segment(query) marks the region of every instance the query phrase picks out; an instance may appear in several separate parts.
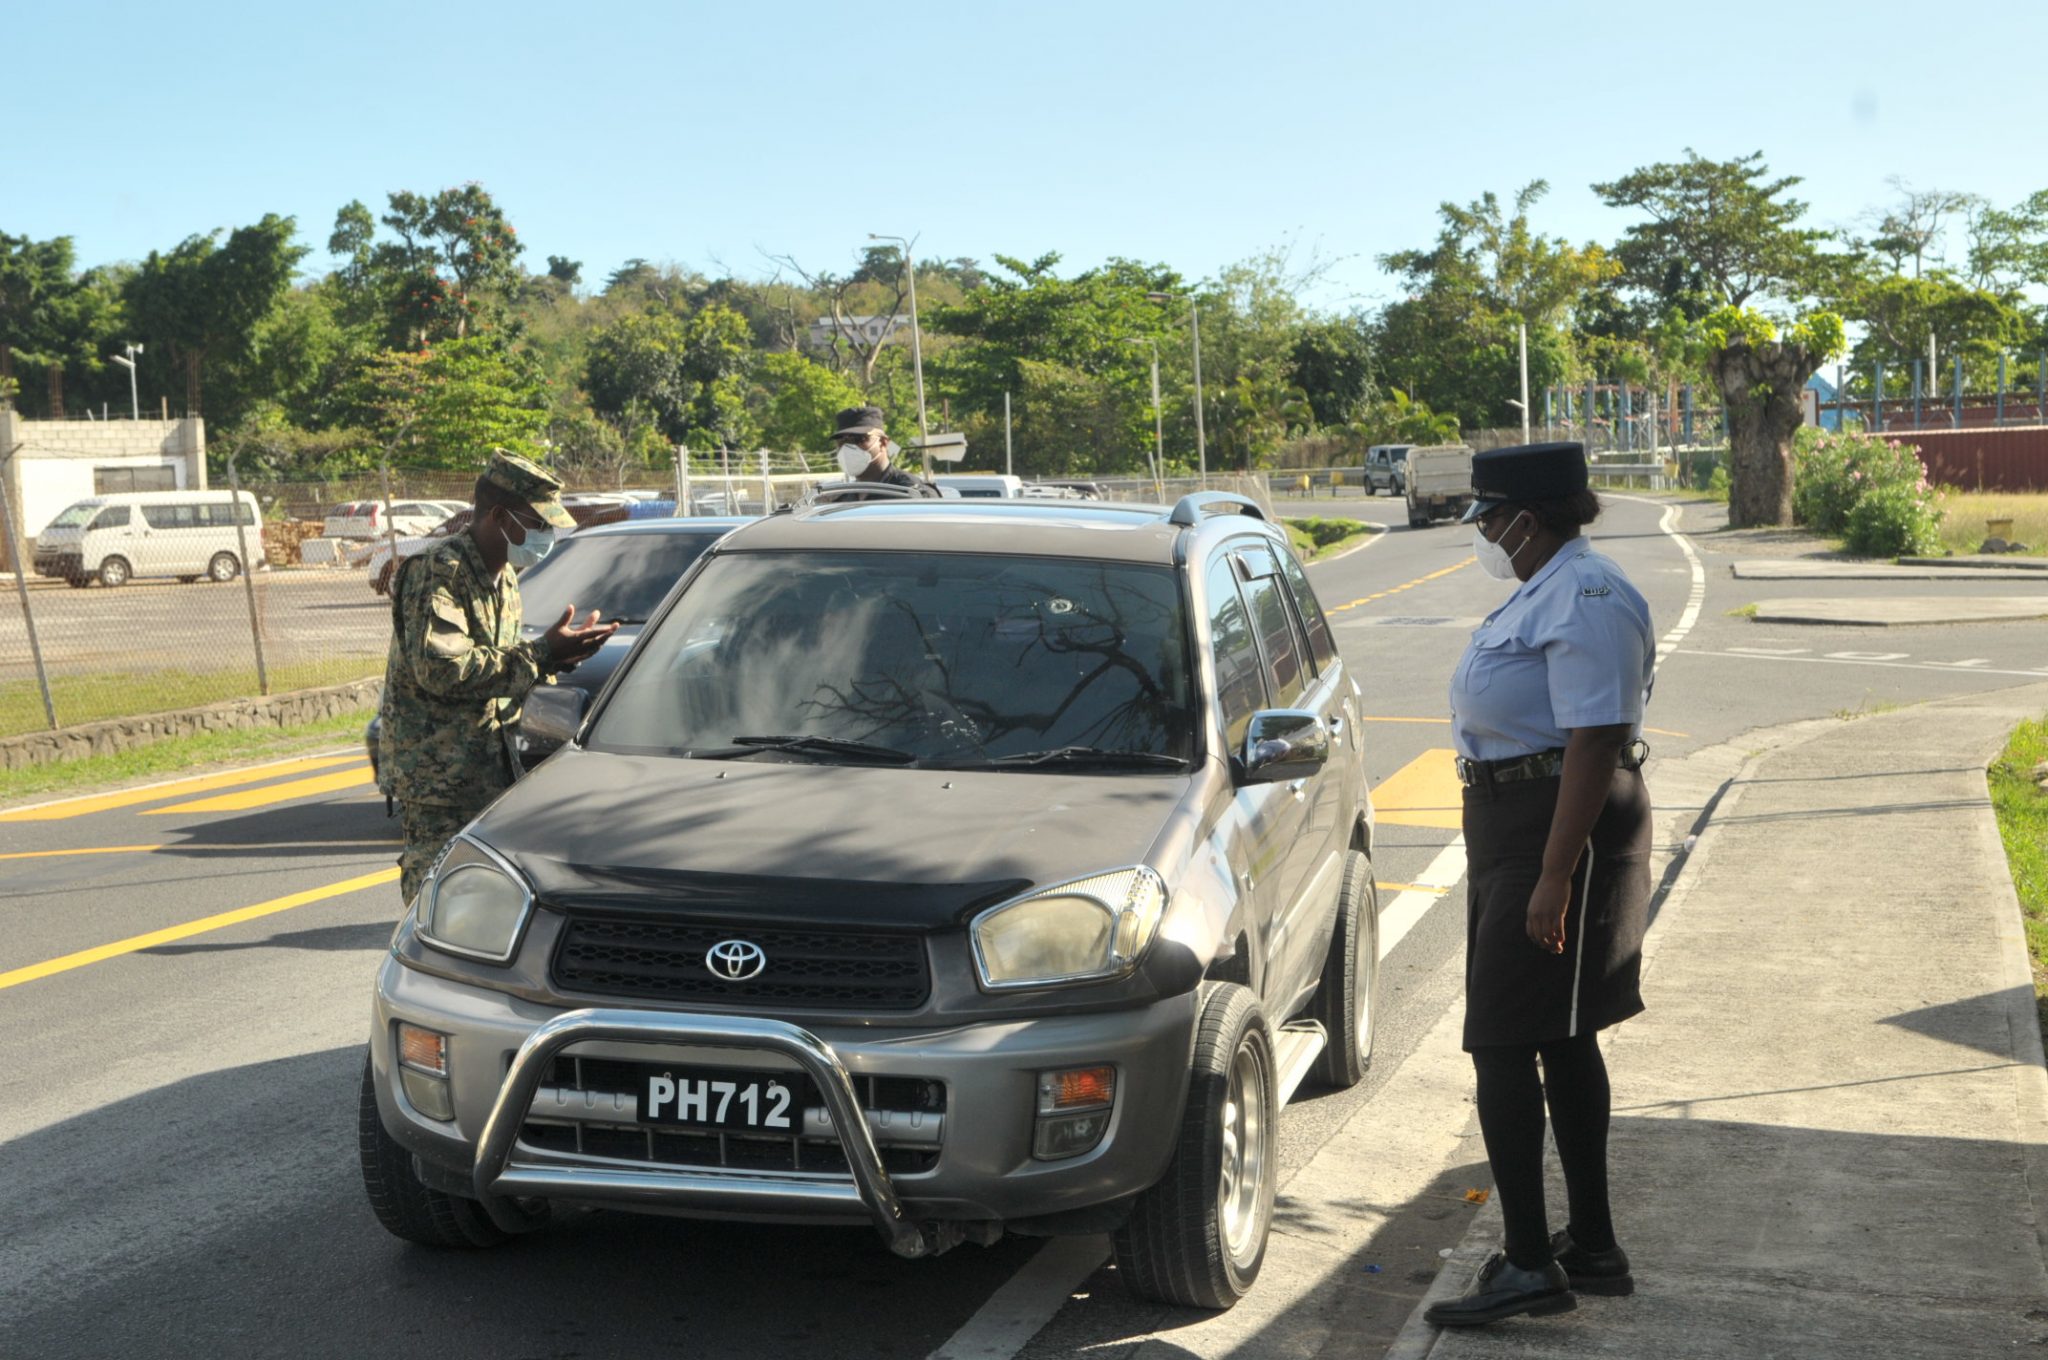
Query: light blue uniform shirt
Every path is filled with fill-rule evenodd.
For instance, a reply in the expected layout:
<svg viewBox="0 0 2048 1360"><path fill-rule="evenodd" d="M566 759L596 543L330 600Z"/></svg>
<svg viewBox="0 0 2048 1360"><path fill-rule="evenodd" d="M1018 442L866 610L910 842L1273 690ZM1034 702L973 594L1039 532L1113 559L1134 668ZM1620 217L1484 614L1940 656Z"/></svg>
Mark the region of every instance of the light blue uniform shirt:
<svg viewBox="0 0 2048 1360"><path fill-rule="evenodd" d="M1629 723L1637 736L1654 675L1655 645L1647 603L1616 564L1581 538L1568 542L1477 629L1451 680L1450 699L1454 745L1460 754L1473 760L1497 760L1565 747L1568 729Z"/></svg>

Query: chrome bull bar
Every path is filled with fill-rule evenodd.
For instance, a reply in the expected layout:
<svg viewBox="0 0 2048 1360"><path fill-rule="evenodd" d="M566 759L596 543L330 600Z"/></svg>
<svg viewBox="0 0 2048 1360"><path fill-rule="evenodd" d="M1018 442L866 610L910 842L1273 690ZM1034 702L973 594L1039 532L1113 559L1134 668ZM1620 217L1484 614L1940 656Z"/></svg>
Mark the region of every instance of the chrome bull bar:
<svg viewBox="0 0 2048 1360"><path fill-rule="evenodd" d="M840 1212L863 1205L891 1250L913 1258L944 1250L960 1238L953 1224L921 1226L909 1219L884 1166L850 1076L830 1044L798 1026L765 1018L589 1008L563 1013L533 1030L515 1055L479 1141L472 1175L476 1196L495 1224L509 1232L523 1231L530 1223L513 1200L520 1196L592 1198L729 1211ZM570 1045L588 1041L677 1044L775 1053L791 1059L816 1083L851 1171L854 1185L751 1173L719 1174L510 1164L518 1135L553 1058Z"/></svg>

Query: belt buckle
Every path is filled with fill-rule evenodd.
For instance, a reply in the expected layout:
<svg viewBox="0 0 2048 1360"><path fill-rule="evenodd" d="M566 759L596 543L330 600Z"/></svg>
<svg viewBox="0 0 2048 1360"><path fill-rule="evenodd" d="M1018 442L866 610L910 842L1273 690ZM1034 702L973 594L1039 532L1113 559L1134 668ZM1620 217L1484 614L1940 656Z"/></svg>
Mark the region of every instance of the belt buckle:
<svg viewBox="0 0 2048 1360"><path fill-rule="evenodd" d="M1454 770L1464 787L1471 788L1477 786L1478 780L1474 762L1462 756L1454 756Z"/></svg>

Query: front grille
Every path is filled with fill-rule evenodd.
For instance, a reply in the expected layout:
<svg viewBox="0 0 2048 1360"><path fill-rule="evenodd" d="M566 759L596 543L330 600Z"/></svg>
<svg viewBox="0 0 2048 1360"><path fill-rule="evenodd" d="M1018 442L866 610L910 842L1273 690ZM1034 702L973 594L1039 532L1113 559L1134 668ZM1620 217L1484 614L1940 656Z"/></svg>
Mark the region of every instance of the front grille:
<svg viewBox="0 0 2048 1360"><path fill-rule="evenodd" d="M695 1003L760 1005L857 1010L912 1010L923 1004L929 992L929 968L923 940L917 935L837 929L576 916L566 926L552 961L553 982L562 992ZM759 977L732 982L711 973L705 956L715 944L738 938L761 948L767 961Z"/></svg>
<svg viewBox="0 0 2048 1360"><path fill-rule="evenodd" d="M528 1118L522 1126L518 1142L527 1150L566 1159L604 1159L692 1169L800 1173L848 1177L851 1171L836 1136L813 1126L798 1134L721 1130L689 1130L640 1124L626 1114L580 1120ZM885 1167L894 1176L929 1172L937 1166L947 1098L944 1084L924 1078L854 1076L854 1091L864 1111L885 1113L903 1134L894 1142L887 1124L873 1135ZM629 1111L648 1075L672 1070L669 1065L563 1055L554 1058L544 1082L546 1088L624 1096ZM813 1112L823 1105L814 1081L794 1071L787 1076L798 1091L798 1108Z"/></svg>

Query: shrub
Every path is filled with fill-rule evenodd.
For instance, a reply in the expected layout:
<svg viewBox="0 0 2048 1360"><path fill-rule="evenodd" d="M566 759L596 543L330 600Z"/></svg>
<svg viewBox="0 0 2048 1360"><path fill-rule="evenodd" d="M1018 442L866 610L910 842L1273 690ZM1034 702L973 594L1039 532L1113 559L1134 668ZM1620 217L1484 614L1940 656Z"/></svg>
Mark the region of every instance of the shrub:
<svg viewBox="0 0 2048 1360"><path fill-rule="evenodd" d="M1924 469L1913 450L1879 436L1805 429L1795 437L1793 510L1795 521L1823 534L1845 534L1855 505L1874 489L1899 486L1915 489L1920 500L1928 499Z"/></svg>
<svg viewBox="0 0 2048 1360"><path fill-rule="evenodd" d="M1922 484L1914 485L1894 482L1864 491L1848 513L1844 531L1845 546L1853 553L1890 557L1941 552L1940 515L1935 495Z"/></svg>

